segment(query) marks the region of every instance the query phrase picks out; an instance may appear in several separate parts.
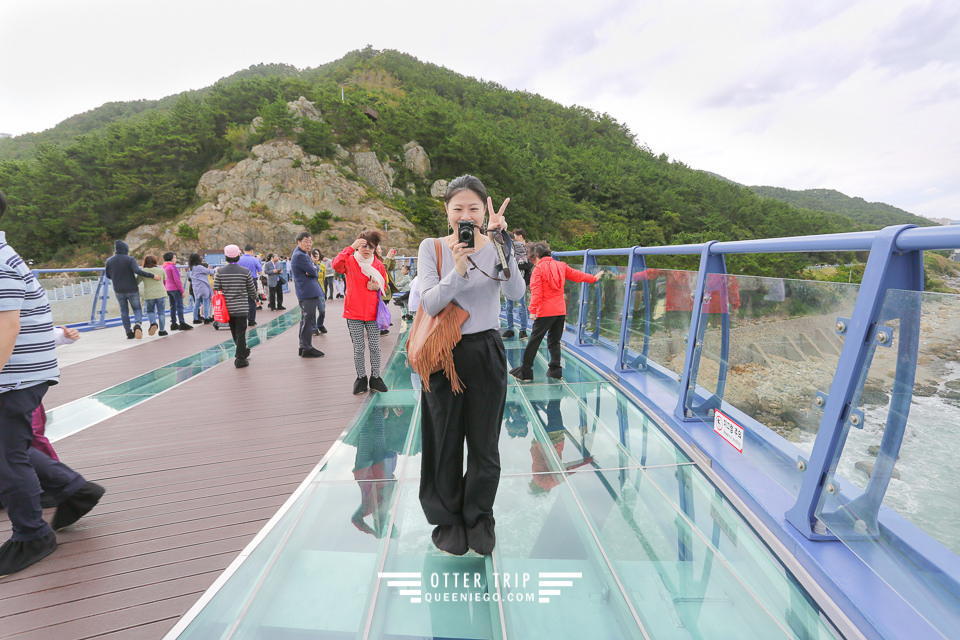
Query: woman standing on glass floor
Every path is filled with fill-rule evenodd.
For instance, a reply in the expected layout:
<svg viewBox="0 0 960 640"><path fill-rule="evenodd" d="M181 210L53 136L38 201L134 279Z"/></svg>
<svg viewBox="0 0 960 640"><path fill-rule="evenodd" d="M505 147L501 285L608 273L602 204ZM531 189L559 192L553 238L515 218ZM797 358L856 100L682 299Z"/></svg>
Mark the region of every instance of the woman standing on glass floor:
<svg viewBox="0 0 960 640"><path fill-rule="evenodd" d="M423 389L421 406L422 460L420 499L427 521L436 526L431 537L439 550L461 556L470 549L482 555L490 554L495 545L493 506L500 478L499 437L507 389L507 361L499 330L500 293L515 301L524 295L525 285L513 254L504 214L509 197L496 213L482 181L467 174L450 182L444 198L447 220L454 233L440 239L442 258L438 277L435 238L426 238L419 247L419 282L422 311L435 317L452 301L471 314L461 327L462 338L452 350L453 363L464 389L457 393L442 370L429 377L429 391ZM473 223L473 246L458 237L458 230L466 222ZM464 441L468 448L467 469L463 474ZM484 233L484 217L489 211L489 223ZM509 278L502 269L507 265Z"/></svg>

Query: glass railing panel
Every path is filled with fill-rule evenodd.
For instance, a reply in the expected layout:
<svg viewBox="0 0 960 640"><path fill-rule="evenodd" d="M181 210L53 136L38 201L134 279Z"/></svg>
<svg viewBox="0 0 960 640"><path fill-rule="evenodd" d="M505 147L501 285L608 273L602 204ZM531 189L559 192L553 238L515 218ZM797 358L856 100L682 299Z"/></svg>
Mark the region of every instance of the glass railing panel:
<svg viewBox="0 0 960 640"><path fill-rule="evenodd" d="M580 283L570 281L566 281L564 285L564 296L566 307L566 322L569 328L576 330L579 314L580 298L581 288ZM557 260L564 262L576 269L583 270L583 257L576 257L567 257L557 258Z"/></svg>
<svg viewBox="0 0 960 640"><path fill-rule="evenodd" d="M827 526L906 600L915 603L921 615L948 637L960 626L960 599L945 588L940 563L919 562L900 537L908 526L883 507L891 509L930 536L936 543L908 532L907 538L917 551L943 558L960 553L960 477L948 466L960 453L955 433L960 412L960 367L957 357L960 346L960 295L891 290L887 293L881 315L881 331L888 333L886 338L872 340L873 355L868 362L861 393L856 404L863 416L856 427L849 422L835 477L826 484L834 492L824 491L817 513Z"/></svg>
<svg viewBox="0 0 960 640"><path fill-rule="evenodd" d="M835 638L801 591L792 587L790 577L768 565L760 569L742 547L755 545L751 532L741 529L736 514L726 510L721 499L698 489L698 474L690 465L667 469L604 471L571 475L567 482L586 511L588 519L651 638L701 638L705 639ZM696 524L702 519L709 532L706 536ZM748 562L737 561L745 554ZM742 576L741 567L749 570Z"/></svg>
<svg viewBox="0 0 960 640"><path fill-rule="evenodd" d="M714 422L713 408L735 409L769 428L754 429L738 423L744 430L741 452L792 495L798 495L803 473L798 470L798 459L808 457L818 430L822 411L816 404L817 392L828 393L838 364L842 341L836 330L838 318L851 318L859 285L852 284L712 274L708 276L700 324L700 358L694 360L696 391L688 396L687 411L713 426Z"/></svg>
<svg viewBox="0 0 960 640"><path fill-rule="evenodd" d="M298 637L325 638L352 636L363 626L369 606L368 599L376 586L377 569L388 524L384 518L379 529L357 524L358 515L372 509L387 515L391 512L397 482L384 483L324 483L311 485L179 637L207 640L226 638L236 639Z"/></svg>
<svg viewBox="0 0 960 640"><path fill-rule="evenodd" d="M651 360L671 374L673 379L678 381L682 372L698 272L672 269L655 269L651 268L634 273L631 291L632 303L627 345L622 362L624 368L636 370L648 370L646 364Z"/></svg>
<svg viewBox="0 0 960 640"><path fill-rule="evenodd" d="M625 290L623 279L627 271L626 266L619 266L610 262L598 261L598 265L590 267L585 271L593 276L602 271L609 275L596 283L584 285L587 303L584 314L583 343L597 345L615 356L619 345ZM626 258L620 260L625 262Z"/></svg>

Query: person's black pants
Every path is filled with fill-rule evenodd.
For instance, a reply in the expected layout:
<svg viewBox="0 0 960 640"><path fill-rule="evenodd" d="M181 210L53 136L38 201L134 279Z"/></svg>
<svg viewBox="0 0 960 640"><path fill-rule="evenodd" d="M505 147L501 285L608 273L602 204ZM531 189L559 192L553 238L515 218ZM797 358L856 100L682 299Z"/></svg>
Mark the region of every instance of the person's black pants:
<svg viewBox="0 0 960 640"><path fill-rule="evenodd" d="M277 284L273 287L269 287L269 308L276 309L283 306L283 296L282 283L278 280Z"/></svg>
<svg viewBox="0 0 960 640"><path fill-rule="evenodd" d="M334 289L333 285L334 277L325 277L324 282L324 294L326 298L330 299L334 299Z"/></svg>
<svg viewBox="0 0 960 640"><path fill-rule="evenodd" d="M248 298L248 312L247 325L256 324L257 300L251 297L252 298Z"/></svg>
<svg viewBox="0 0 960 640"><path fill-rule="evenodd" d="M547 337L547 345L550 356L549 370L561 370L561 340L564 328L565 318L564 314L555 316L539 317L534 320L532 331L523 355L522 367L525 372L531 372L539 347L545 336Z"/></svg>
<svg viewBox="0 0 960 640"><path fill-rule="evenodd" d="M422 460L419 498L426 518L433 525L449 525L462 524L471 529L482 519L491 517L500 477L499 437L507 389L507 367L504 347L497 330L464 335L453 351L456 370L465 387L462 393L454 395L449 381L440 371L429 378L430 391L422 391L421 406ZM467 471L463 473L464 441L467 445Z"/></svg>
<svg viewBox="0 0 960 640"><path fill-rule="evenodd" d="M247 347L246 340L246 334L248 327L248 320L247 316L231 315L229 322L231 333L236 346L235 357L238 359L245 359L250 355L250 351Z"/></svg>
<svg viewBox="0 0 960 640"><path fill-rule="evenodd" d="M302 348L311 348L313 333L317 328L317 310L319 302L319 297L299 299L299 305L301 309L301 319L299 327L299 346Z"/></svg>
<svg viewBox="0 0 960 640"><path fill-rule="evenodd" d="M75 494L86 482L84 478L61 462L54 460L31 446L33 440L32 417L48 388L49 383L45 383L0 394L0 500L6 508L12 527L12 540L27 541L42 538L52 531L43 519L39 496L44 490L59 502Z"/></svg>

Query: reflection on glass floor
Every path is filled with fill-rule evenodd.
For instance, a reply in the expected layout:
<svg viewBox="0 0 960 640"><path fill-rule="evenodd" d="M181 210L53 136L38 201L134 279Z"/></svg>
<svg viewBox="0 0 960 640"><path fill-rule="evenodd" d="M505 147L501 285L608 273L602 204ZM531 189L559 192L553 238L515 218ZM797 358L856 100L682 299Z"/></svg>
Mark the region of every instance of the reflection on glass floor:
<svg viewBox="0 0 960 640"><path fill-rule="evenodd" d="M228 340L104 390L62 405L47 412L46 435L53 442L83 430L153 397L233 357L236 347L227 330ZM247 335L247 345L252 348L282 333L287 329L299 323L301 311L297 308L249 331Z"/></svg>
<svg viewBox="0 0 960 640"><path fill-rule="evenodd" d="M838 637L816 606L739 515L644 413L594 372L566 355L564 381L545 382L545 361L537 362L536 379L544 382L510 386L500 440L502 476L495 509L498 545L491 557L445 555L434 548L418 499L420 449L417 382L399 351L383 377L392 391L373 397L352 429L289 509L178 637L191 639L414 638L800 638L809 639ZM510 362L520 358L517 342L508 345Z"/></svg>

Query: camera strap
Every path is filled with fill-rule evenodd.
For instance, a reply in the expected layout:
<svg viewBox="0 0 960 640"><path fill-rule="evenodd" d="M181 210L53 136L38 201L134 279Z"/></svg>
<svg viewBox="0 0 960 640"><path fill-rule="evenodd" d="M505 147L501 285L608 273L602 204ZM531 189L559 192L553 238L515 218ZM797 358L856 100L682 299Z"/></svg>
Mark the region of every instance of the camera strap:
<svg viewBox="0 0 960 640"><path fill-rule="evenodd" d="M499 238L497 238L498 232L494 232L490 234L491 236L491 240L497 252L500 261L501 269L504 275L504 279L509 280L510 276L509 259L505 254L503 249L503 245Z"/></svg>

